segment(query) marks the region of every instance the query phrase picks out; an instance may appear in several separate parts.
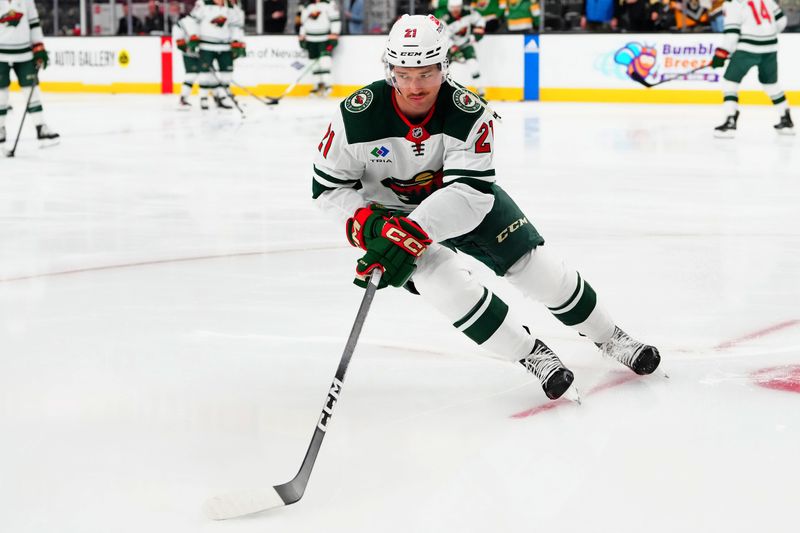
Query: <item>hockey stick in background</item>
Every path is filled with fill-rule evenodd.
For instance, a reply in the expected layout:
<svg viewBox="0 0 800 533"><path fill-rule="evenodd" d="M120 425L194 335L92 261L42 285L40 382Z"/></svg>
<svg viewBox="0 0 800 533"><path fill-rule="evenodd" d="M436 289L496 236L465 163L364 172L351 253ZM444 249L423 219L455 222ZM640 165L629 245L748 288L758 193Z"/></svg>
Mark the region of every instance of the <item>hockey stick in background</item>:
<svg viewBox="0 0 800 533"><path fill-rule="evenodd" d="M635 71L630 74L631 79L643 85L647 88L654 87L661 84L676 80L694 73L706 68L710 66L710 64L706 64L691 70L687 72L681 73L671 77L663 79L657 82L653 83L649 82L643 77Z"/></svg>
<svg viewBox="0 0 800 533"><path fill-rule="evenodd" d="M243 516L295 503L301 499L306 488L335 406L339 398L348 366L382 275L382 271L375 269L370 277L350 334L348 338L335 375L301 467L295 477L289 482L269 488L247 490L225 494L212 498L205 502L203 509L207 517L214 520L221 520Z"/></svg>
<svg viewBox="0 0 800 533"><path fill-rule="evenodd" d="M242 118L246 118L245 113L239 105L238 101L236 100L229 87L224 85L220 79L218 70L211 64L210 69L216 80L219 85L224 87L227 94L233 103L236 108L241 114Z"/></svg>
<svg viewBox="0 0 800 533"><path fill-rule="evenodd" d="M277 105L278 101L271 98L267 99L262 98L252 91L243 85L239 85L239 84L232 80L231 81L231 85L237 87L245 92L260 102L265 105Z"/></svg>
<svg viewBox="0 0 800 533"><path fill-rule="evenodd" d="M30 89L26 104L23 110L23 113L19 127L14 144L11 150L5 152L6 157L13 158L17 147L26 117L28 113L28 108L32 99L32 96L35 88L38 84L38 71L34 75L34 79Z"/></svg>
<svg viewBox="0 0 800 533"><path fill-rule="evenodd" d="M287 87L279 96L275 97L268 97L276 103L277 103L289 94L299 83L305 76L309 72L318 64L319 58L317 58L310 62L303 70L294 82Z"/></svg>

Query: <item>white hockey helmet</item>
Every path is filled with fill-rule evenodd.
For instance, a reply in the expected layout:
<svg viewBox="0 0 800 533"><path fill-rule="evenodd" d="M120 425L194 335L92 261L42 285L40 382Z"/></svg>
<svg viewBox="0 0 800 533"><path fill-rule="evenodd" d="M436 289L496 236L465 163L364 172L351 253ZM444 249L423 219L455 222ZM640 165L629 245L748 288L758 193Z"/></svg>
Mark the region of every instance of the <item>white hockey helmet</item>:
<svg viewBox="0 0 800 533"><path fill-rule="evenodd" d="M455 8L463 8L463 0L448 0L447 3L447 10L451 10Z"/></svg>
<svg viewBox="0 0 800 533"><path fill-rule="evenodd" d="M409 15L405 14L392 27L387 42L384 57L387 81L394 86L392 68L396 66L403 67L421 67L433 65L440 65L443 82L447 74L448 60L447 56L450 44L448 35L444 23L432 15Z"/></svg>

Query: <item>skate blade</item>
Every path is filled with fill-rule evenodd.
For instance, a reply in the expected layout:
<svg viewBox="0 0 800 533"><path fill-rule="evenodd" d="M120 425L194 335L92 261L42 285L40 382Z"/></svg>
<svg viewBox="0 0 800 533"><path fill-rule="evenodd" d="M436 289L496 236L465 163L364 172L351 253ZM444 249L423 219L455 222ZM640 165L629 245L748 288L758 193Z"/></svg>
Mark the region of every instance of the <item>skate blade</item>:
<svg viewBox="0 0 800 533"><path fill-rule="evenodd" d="M716 131L714 132L714 136L715 138L724 139L731 139L735 138L735 132L725 132Z"/></svg>
<svg viewBox="0 0 800 533"><path fill-rule="evenodd" d="M42 149L49 148L57 145L60 144L60 138L58 139L50 139L40 140L39 143L39 148Z"/></svg>
<svg viewBox="0 0 800 533"><path fill-rule="evenodd" d="M778 129L780 130L776 130L779 135L786 136L792 136L796 135L794 129Z"/></svg>
<svg viewBox="0 0 800 533"><path fill-rule="evenodd" d="M573 402L579 405L582 405L582 398L579 390L573 383L561 397L562 398Z"/></svg>

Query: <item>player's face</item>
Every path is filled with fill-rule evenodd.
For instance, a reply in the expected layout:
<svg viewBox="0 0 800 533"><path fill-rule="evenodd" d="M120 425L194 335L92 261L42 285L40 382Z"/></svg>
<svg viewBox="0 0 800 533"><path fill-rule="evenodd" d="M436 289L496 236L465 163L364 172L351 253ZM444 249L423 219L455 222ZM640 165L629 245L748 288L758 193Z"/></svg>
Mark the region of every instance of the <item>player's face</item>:
<svg viewBox="0 0 800 533"><path fill-rule="evenodd" d="M393 72L395 84L399 92L399 97L403 103L404 111L409 111L415 114L424 114L432 107L438 95L442 80L442 74L437 64L424 67L395 67Z"/></svg>

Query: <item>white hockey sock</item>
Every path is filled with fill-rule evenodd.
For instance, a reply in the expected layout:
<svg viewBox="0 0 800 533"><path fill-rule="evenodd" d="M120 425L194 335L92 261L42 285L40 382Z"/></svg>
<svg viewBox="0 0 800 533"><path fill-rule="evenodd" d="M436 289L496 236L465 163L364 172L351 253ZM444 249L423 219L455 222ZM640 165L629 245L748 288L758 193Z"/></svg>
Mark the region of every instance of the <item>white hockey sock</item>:
<svg viewBox="0 0 800 533"><path fill-rule="evenodd" d="M722 87L724 98L723 108L726 116L734 115L738 108L738 91L739 83L727 80L723 78L722 83Z"/></svg>
<svg viewBox="0 0 800 533"><path fill-rule="evenodd" d="M424 299L446 317L453 326L475 342L502 359L515 362L530 354L534 344L534 340L504 302L496 295L476 281L452 251L439 245L432 245L420 260L413 278L414 285Z"/></svg>
<svg viewBox="0 0 800 533"><path fill-rule="evenodd" d="M8 87L0 88L0 127L5 125L6 118L9 99L9 91Z"/></svg>
<svg viewBox="0 0 800 533"><path fill-rule="evenodd" d="M787 100L784 93L778 84L764 84L763 88L770 98L777 111L779 118L782 117L788 108Z"/></svg>
<svg viewBox="0 0 800 533"><path fill-rule="evenodd" d="M197 79L198 75L195 73L185 75L184 81L181 87L181 96L188 97L191 93L193 86Z"/></svg>
<svg viewBox="0 0 800 533"><path fill-rule="evenodd" d="M550 253L546 246L539 246L524 256L507 271L506 278L526 296L543 303L558 320L574 329L594 342L601 343L610 339L614 329L614 323L609 314L597 300L597 295L589 283L582 279L579 273L567 267L564 261Z"/></svg>
<svg viewBox="0 0 800 533"><path fill-rule="evenodd" d="M43 125L43 110L41 100L41 92L38 85L32 88L33 92L28 107L28 112L35 126Z"/></svg>

